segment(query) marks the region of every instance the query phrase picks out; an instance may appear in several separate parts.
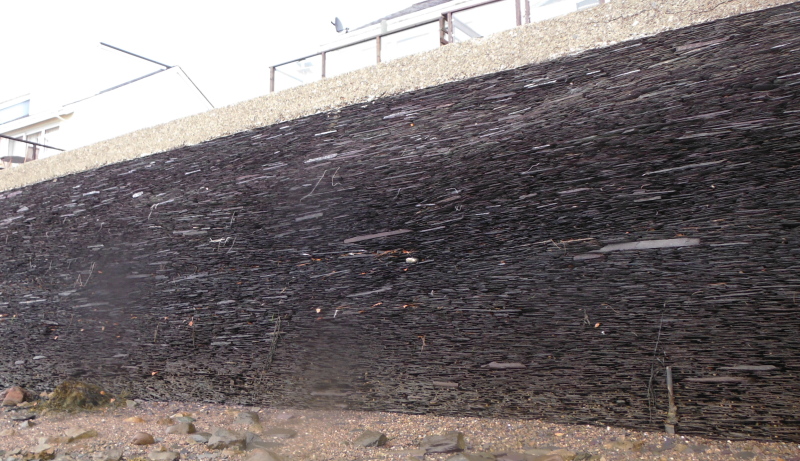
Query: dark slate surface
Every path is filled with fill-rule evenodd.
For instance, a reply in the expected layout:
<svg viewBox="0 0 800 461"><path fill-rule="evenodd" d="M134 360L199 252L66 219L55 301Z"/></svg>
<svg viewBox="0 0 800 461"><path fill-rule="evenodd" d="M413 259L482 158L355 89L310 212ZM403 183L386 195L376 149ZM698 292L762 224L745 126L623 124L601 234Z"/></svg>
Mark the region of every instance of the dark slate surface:
<svg viewBox="0 0 800 461"><path fill-rule="evenodd" d="M0 385L22 384L41 391L72 375L141 397L305 407L334 407L452 415L511 416L660 430L666 415L665 366L673 366L680 432L731 438L776 438L799 441L800 251L800 5L796 4L686 29L538 65L423 90L235 135L1 194Z"/></svg>

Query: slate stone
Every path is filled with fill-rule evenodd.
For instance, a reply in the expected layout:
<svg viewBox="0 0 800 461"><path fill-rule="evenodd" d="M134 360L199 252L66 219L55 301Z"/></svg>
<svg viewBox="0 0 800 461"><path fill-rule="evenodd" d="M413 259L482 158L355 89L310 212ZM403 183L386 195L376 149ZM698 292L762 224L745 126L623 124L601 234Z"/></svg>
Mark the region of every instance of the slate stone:
<svg viewBox="0 0 800 461"><path fill-rule="evenodd" d="M45 437L41 437L37 438L38 444L48 444L53 445L64 444L72 442L73 438L66 436L49 436Z"/></svg>
<svg viewBox="0 0 800 461"><path fill-rule="evenodd" d="M275 452L260 448L255 448L245 459L245 461L283 461L283 458Z"/></svg>
<svg viewBox="0 0 800 461"><path fill-rule="evenodd" d="M497 458L491 453L458 453L458 454L448 457L446 461L496 461Z"/></svg>
<svg viewBox="0 0 800 461"><path fill-rule="evenodd" d="M258 413L251 411L241 411L236 417L233 424L243 424L247 425L260 423L260 419Z"/></svg>
<svg viewBox="0 0 800 461"><path fill-rule="evenodd" d="M463 451L466 447L466 445L463 433L455 431L450 431L440 435L430 435L423 438L419 445L421 449L425 449L427 453L445 453Z"/></svg>
<svg viewBox="0 0 800 461"><path fill-rule="evenodd" d="M89 428L84 428L78 427L76 428L72 428L65 431L65 435L72 438L74 441L96 437L98 433L95 429Z"/></svg>
<svg viewBox="0 0 800 461"><path fill-rule="evenodd" d="M179 452L169 451L150 451L147 456L151 461L175 461L179 460L181 456Z"/></svg>
<svg viewBox="0 0 800 461"><path fill-rule="evenodd" d="M208 432L198 432L190 435L190 439L194 441L195 442L204 444L207 443L212 434Z"/></svg>
<svg viewBox="0 0 800 461"><path fill-rule="evenodd" d="M119 449L112 449L93 454L92 457L95 461L120 461L123 456L123 450Z"/></svg>
<svg viewBox="0 0 800 461"><path fill-rule="evenodd" d="M354 446L355 445L365 447L379 447L385 445L388 440L385 434L378 432L369 430L365 430L352 442Z"/></svg>
<svg viewBox="0 0 800 461"><path fill-rule="evenodd" d="M532 461L532 455L516 452L505 452L507 453L498 454L496 457L497 461Z"/></svg>
<svg viewBox="0 0 800 461"><path fill-rule="evenodd" d="M241 433L221 428L218 428L214 430L213 429L211 437L209 437L207 444L209 448L220 450L230 448L244 450L246 446L246 436Z"/></svg>
<svg viewBox="0 0 800 461"><path fill-rule="evenodd" d="M287 439L293 438L297 435L297 431L289 428L284 428L277 427L273 428L270 428L261 435L266 438Z"/></svg>
<svg viewBox="0 0 800 461"><path fill-rule="evenodd" d="M193 423L189 422L180 422L176 424L167 428L166 431L167 434L192 434L196 432L196 429Z"/></svg>

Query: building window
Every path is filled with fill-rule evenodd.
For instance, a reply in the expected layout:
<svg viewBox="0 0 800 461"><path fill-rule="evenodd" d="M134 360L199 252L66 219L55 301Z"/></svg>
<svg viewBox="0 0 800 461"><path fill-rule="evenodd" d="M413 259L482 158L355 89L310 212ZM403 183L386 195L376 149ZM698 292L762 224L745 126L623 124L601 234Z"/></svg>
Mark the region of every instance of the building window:
<svg viewBox="0 0 800 461"><path fill-rule="evenodd" d="M6 123L14 120L28 116L30 111L30 100L26 100L16 104L0 109L0 124Z"/></svg>

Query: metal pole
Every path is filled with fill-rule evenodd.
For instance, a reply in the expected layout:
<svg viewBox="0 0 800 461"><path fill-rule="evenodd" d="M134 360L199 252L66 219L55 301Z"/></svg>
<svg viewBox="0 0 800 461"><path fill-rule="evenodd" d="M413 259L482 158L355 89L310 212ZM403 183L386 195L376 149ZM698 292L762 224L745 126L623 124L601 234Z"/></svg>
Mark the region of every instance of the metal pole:
<svg viewBox="0 0 800 461"><path fill-rule="evenodd" d="M521 0L515 0L515 9L516 25L518 26L522 25L522 17L521 4Z"/></svg>
<svg viewBox="0 0 800 461"><path fill-rule="evenodd" d="M377 36L376 37L376 58L377 64L381 64L381 45L382 47L381 40L381 36L379 35Z"/></svg>
<svg viewBox="0 0 800 461"><path fill-rule="evenodd" d="M274 92L275 90L275 66L270 66L270 84L269 89L270 93Z"/></svg>
<svg viewBox="0 0 800 461"><path fill-rule="evenodd" d="M144 57L128 51L122 49L108 44L100 41L100 44L107 47L138 58L145 60L158 65L164 67L168 69L173 67L151 59Z"/></svg>
<svg viewBox="0 0 800 461"><path fill-rule="evenodd" d="M321 78L326 78L326 52L322 52L321 55Z"/></svg>

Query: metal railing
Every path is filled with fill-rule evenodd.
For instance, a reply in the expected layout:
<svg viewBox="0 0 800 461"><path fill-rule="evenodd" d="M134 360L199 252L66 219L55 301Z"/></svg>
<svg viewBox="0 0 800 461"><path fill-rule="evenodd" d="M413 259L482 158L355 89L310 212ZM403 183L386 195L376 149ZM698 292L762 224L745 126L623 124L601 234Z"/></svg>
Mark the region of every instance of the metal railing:
<svg viewBox="0 0 800 461"><path fill-rule="evenodd" d="M438 22L439 30L439 47L456 42L456 29L462 30L469 38L481 37L478 33L474 31L466 24L458 20L454 15L460 13L509 0L485 0L487 1L447 11L440 14L438 18L428 18L388 31L383 31L365 38L353 41L326 49L326 50L270 66L270 93L275 92L276 71L280 67L319 57L320 61L320 68L319 78L326 78L328 54L366 43L375 42L375 64L380 64L382 60L382 43L385 37L430 25ZM531 9L530 0L513 0L516 27L531 23ZM607 0L597 0L590 2L592 6L606 3ZM283 74L298 81L302 84L304 81L297 77L285 73ZM576 2L577 9L581 9L580 4L587 1L582 2Z"/></svg>
<svg viewBox="0 0 800 461"><path fill-rule="evenodd" d="M11 154L3 156L0 156L0 169L6 169L10 167L14 164L20 164L39 159L39 152L38 148L49 149L60 151L64 151L64 149L57 148L52 146L9 136L0 134L0 138L8 139L11 142L18 142L28 144L31 148L30 150L26 150L25 156L19 156Z"/></svg>

